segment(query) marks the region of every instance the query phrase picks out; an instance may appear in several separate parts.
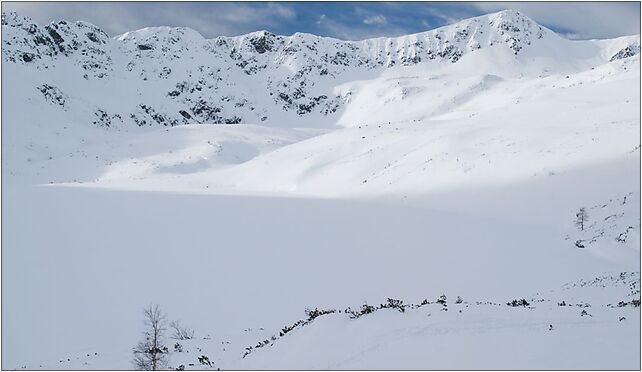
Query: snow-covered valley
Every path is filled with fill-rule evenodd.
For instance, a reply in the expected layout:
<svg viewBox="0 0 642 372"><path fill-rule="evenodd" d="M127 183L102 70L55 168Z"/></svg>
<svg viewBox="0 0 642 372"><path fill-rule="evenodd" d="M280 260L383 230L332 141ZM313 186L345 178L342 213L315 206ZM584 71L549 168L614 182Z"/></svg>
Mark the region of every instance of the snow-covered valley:
<svg viewBox="0 0 642 372"><path fill-rule="evenodd" d="M3 15L2 228L3 369L128 369L142 329L142 309L153 302L196 332L193 340L167 340L170 367L228 369L640 369L640 35L608 40L568 41L517 12L507 10L416 35L349 42L303 34L282 37L262 32L231 38L206 39L186 28L149 28L110 38L92 24L63 22L41 27L14 13ZM587 226L576 226L580 207L588 213ZM400 307L384 306L389 298L404 301ZM357 317L369 303L376 311ZM315 317L305 309L331 311ZM528 303L511 307L513 299Z"/></svg>

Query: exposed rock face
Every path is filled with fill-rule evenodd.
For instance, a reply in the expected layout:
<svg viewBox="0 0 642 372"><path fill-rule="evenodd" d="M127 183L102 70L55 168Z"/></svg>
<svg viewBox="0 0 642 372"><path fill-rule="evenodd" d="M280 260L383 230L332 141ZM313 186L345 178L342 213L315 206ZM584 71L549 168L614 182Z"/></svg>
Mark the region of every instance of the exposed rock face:
<svg viewBox="0 0 642 372"><path fill-rule="evenodd" d="M456 63L468 54L487 48L506 48L516 55L540 40L557 36L516 11L504 11L462 21L456 24L422 33L394 38L381 38L352 42L299 33L287 37L261 31L240 36L205 39L195 31L187 28L154 27L126 33L111 39L99 28L84 22L61 21L42 27L15 13L2 13L3 41L2 58L6 62L33 69L43 79L37 86L50 85L43 94L50 100L64 90L69 97L81 96L84 104L90 104L89 112L105 112L108 118L120 117L124 125L139 126L168 126L193 123L268 123L286 120L322 120L339 112L350 96L335 93L334 87L350 79L355 73L376 75L388 68L426 63L443 64ZM93 91L108 91L107 96L127 97L120 106L104 108L104 94L99 97L66 88L67 81L50 81L63 78L67 80L80 76ZM639 45L628 47L612 58L623 58L640 52ZM107 121L101 113L98 122L93 115L73 119L99 123L107 127ZM60 106L68 109L69 102Z"/></svg>
<svg viewBox="0 0 642 372"><path fill-rule="evenodd" d="M611 57L610 61L612 62L619 59L629 58L639 54L640 52L640 44L638 43L634 43L619 51L614 55Z"/></svg>
<svg viewBox="0 0 642 372"><path fill-rule="evenodd" d="M55 105L62 106L64 109L66 104L67 99L66 95L58 88L47 84L43 84L42 86L36 87L43 95L47 101Z"/></svg>

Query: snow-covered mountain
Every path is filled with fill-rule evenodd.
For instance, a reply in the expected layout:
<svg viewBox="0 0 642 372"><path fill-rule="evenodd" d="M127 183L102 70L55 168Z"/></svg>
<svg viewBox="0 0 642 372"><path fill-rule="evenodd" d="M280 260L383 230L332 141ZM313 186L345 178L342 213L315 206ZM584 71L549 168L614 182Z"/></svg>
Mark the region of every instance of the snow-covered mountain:
<svg viewBox="0 0 642 372"><path fill-rule="evenodd" d="M505 11L475 18L427 32L394 38L382 38L353 42L297 33L291 36L279 36L263 31L235 37L219 37L207 40L190 28L149 27L111 38L97 27L87 23L62 21L42 27L15 13L2 14L3 41L2 58L12 72L14 65L34 76L32 89L44 99L66 112L71 120L83 120L99 126L170 126L201 123L237 123L327 127L336 122L354 92L335 89L343 83L376 77L393 67L423 65L436 67L456 63L467 64L468 56L485 53L488 61L503 69L518 66L519 73L541 74L575 72L639 53L639 38L634 37L610 42L581 42L565 40L516 11Z"/></svg>
<svg viewBox="0 0 642 372"><path fill-rule="evenodd" d="M537 123L542 107L567 111L566 97L601 90L605 83L614 87L613 105L625 105L628 109L608 108L608 115L636 115L635 102L623 85L636 82L640 35L608 40L573 41L564 39L516 11L502 11L415 35L350 42L298 33L286 38L262 31L236 37L220 37L208 40L189 28L150 27L111 38L95 26L86 23L61 21L42 27L15 13L2 14L4 78L2 88L13 93L6 96L5 121L26 123L17 130L5 130L8 145L22 154L19 161L4 165L11 175L43 182L86 181L98 178L113 179L116 173L131 178L147 178L151 169L192 173L221 168L219 164L243 163L292 141L286 138L318 138L270 155L287 159L302 157L309 160L275 170L258 163L259 171L243 172L248 165L237 167L241 175L207 175L206 179L232 179L236 190L249 176L252 190L257 188L256 175L267 174L264 190L302 189L301 174L318 186L318 163L336 162L308 154L312 145L327 149L326 137L354 153L355 143L342 138L356 138L361 151L394 151L373 164L370 160L347 173L353 180L344 180L339 184L372 182L385 164L410 161L409 168L423 168L422 162L435 157L420 146L415 161L380 143L410 133L396 129L409 124L429 137L412 134L411 142L433 141L436 123L449 119L477 121L500 114L530 112L525 119L534 124L535 135L542 134ZM259 125L275 146L257 146L252 143L265 141L264 135L235 147L236 139L222 150L223 138L213 139L188 151L189 156L165 154L163 159L136 160L137 167L116 160L120 138L108 150L99 147L123 134L131 140L141 133L186 124L242 123ZM317 128L313 131L267 134L270 128ZM595 116L585 107L574 107L578 119ZM383 136L361 133L374 128L392 132ZM320 132L344 127L350 129L319 138ZM67 140L41 146L62 133ZM317 194L336 193L324 186ZM397 174L383 184L397 184ZM462 127L451 123L448 130L458 131ZM571 126L558 126L559 130L575 131ZM82 171L70 175L68 170L80 167ZM271 174L289 172L275 179ZM502 122L490 127L499 131ZM381 190L381 184L374 184L373 189ZM622 147L633 148L636 142Z"/></svg>
<svg viewBox="0 0 642 372"><path fill-rule="evenodd" d="M42 27L15 13L2 14L3 323L3 368L126 369L140 334L140 310L152 302L196 329L196 339L176 341L185 349L171 348L171 367L238 369L400 368L433 369L639 368L640 218L640 35L607 40L567 40L516 11L502 11L414 35L348 42L306 34L279 36L262 31L240 36L207 39L188 28L152 27L112 37L88 23L62 21ZM588 213L586 224L578 228L576 218L581 207Z"/></svg>

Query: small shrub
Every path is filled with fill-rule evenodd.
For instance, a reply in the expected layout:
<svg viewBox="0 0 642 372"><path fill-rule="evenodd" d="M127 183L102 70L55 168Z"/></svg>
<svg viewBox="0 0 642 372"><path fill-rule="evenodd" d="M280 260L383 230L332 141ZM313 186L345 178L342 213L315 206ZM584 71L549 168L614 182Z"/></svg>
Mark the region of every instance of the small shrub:
<svg viewBox="0 0 642 372"><path fill-rule="evenodd" d="M618 307L623 307L628 306L639 307L640 305L640 301L639 299L635 299L629 302L624 301L620 301L618 304Z"/></svg>
<svg viewBox="0 0 642 372"><path fill-rule="evenodd" d="M308 316L308 322L313 320L320 316L328 314L331 314L336 312L337 311L333 309L331 310L320 310L316 308L312 310L310 309L306 309L305 312L306 316Z"/></svg>
<svg viewBox="0 0 642 372"><path fill-rule="evenodd" d="M351 315L350 314L350 318L355 319L367 314L369 314L375 311L375 307L367 304L364 304L359 311L350 311Z"/></svg>
<svg viewBox="0 0 642 372"><path fill-rule="evenodd" d="M182 340L188 340L193 338L194 336L194 330L191 329L186 327L181 326L180 322L178 321L172 321L170 324L171 329L173 330L172 337L173 339Z"/></svg>
<svg viewBox="0 0 642 372"><path fill-rule="evenodd" d="M521 299L519 300L515 299L507 303L508 306L515 307L523 306L524 307L528 306L531 304L525 299Z"/></svg>
<svg viewBox="0 0 642 372"><path fill-rule="evenodd" d="M390 298L388 298L386 304L382 304L380 308L392 308L396 309L401 312L405 312L405 305L403 305L403 301Z"/></svg>
<svg viewBox="0 0 642 372"><path fill-rule="evenodd" d="M204 355L200 355L202 356L198 357L198 361L202 364L200 365L207 365L211 367L212 365L208 357Z"/></svg>

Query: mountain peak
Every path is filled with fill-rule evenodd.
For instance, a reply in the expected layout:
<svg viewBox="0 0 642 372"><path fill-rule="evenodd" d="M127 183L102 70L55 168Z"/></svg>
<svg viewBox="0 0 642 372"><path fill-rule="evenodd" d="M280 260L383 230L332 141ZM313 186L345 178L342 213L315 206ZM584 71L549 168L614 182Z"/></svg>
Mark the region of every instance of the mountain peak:
<svg viewBox="0 0 642 372"><path fill-rule="evenodd" d="M96 109L91 120L107 127L122 121L139 125L171 125L197 123L228 123L251 122L269 123L283 117L297 118L307 116L322 120L338 112L350 98L329 88L344 81L354 74L377 74L391 68L424 64L435 70L445 68L463 59L463 68L478 69L475 65L504 67L513 72L518 70L507 68L523 59L514 57L529 48L529 61L536 61L543 50L548 61L551 49L561 65L575 58L575 54L564 55L569 48L584 48L587 56L596 50L592 42L572 42L559 38L551 38L545 42L545 48L530 48L547 35L555 35L518 11L506 10L469 19L429 31L397 37L350 41L299 33L288 36L277 36L265 29L238 36L206 39L195 30L184 27L147 27L110 38L97 27L85 22L54 22L42 27L15 13L3 13L3 36L2 57L4 61L50 71L65 63L81 78L87 80L127 79L141 89L151 82L164 88L143 98L136 96L129 101L141 100L137 107L124 106L106 118L106 109ZM593 60L579 63L595 65L601 57L605 60L626 59L639 53L639 46L627 41L610 47ZM39 86L44 97L62 97L65 90ZM158 95L158 106L148 103L151 95ZM262 90L245 81L260 81ZM539 72L545 68L538 65L534 69ZM547 71L556 68L546 64Z"/></svg>
<svg viewBox="0 0 642 372"><path fill-rule="evenodd" d="M2 26L8 26L19 27L26 24L30 25L35 24L32 19L26 16L21 15L14 11L8 12L2 12L1 17L1 22Z"/></svg>
<svg viewBox="0 0 642 372"><path fill-rule="evenodd" d="M497 17L505 19L515 19L526 18L530 20L530 18L529 18L518 11L513 9L506 9L487 15L490 17Z"/></svg>
<svg viewBox="0 0 642 372"><path fill-rule="evenodd" d="M130 31L115 37L116 40L121 41L131 41L138 42L152 40L160 40L176 38L183 39L187 39L203 41L204 37L196 30L186 27L156 26L158 27L147 27L133 31Z"/></svg>
<svg viewBox="0 0 642 372"><path fill-rule="evenodd" d="M517 32L525 30L541 30L545 29L536 22L518 11L509 9L487 15L490 23L500 30Z"/></svg>

